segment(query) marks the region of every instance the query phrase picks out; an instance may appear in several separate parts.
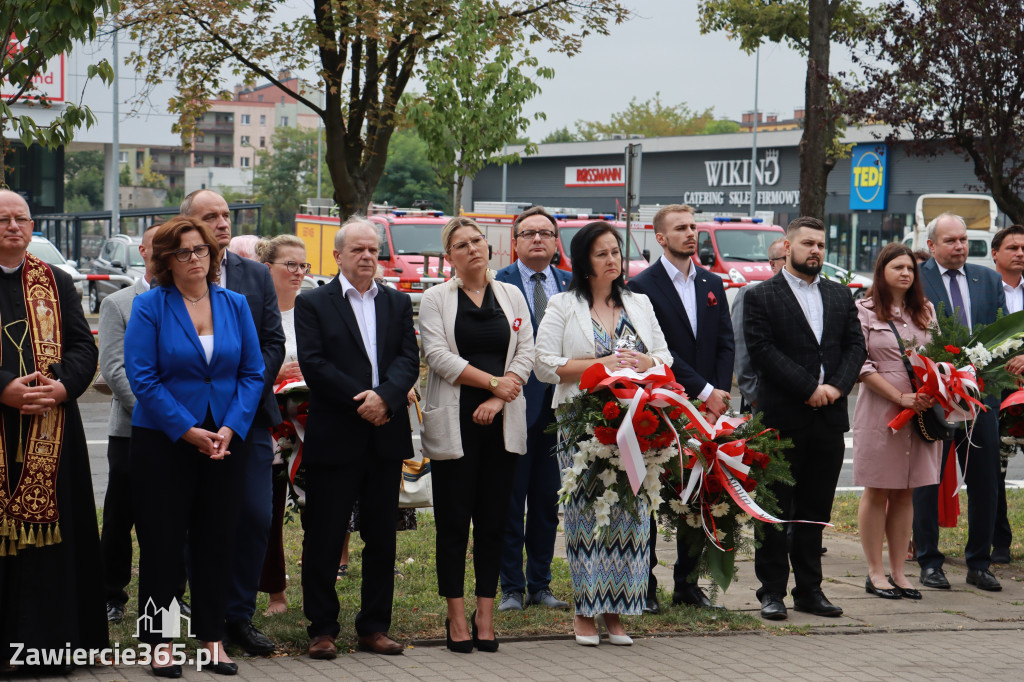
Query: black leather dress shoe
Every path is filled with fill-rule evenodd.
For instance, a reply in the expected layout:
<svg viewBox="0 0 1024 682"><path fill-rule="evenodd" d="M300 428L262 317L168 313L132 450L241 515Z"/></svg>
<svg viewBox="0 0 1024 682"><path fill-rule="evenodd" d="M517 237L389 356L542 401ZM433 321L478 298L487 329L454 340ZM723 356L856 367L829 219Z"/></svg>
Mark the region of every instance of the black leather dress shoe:
<svg viewBox="0 0 1024 682"><path fill-rule="evenodd" d="M990 556L991 563L1004 564L1009 564L1011 559L1009 548L994 547Z"/></svg>
<svg viewBox="0 0 1024 682"><path fill-rule="evenodd" d="M271 653L275 650L276 646L272 640L258 630L251 621L239 621L226 624L225 631L230 642L239 646L247 653L251 655L266 655Z"/></svg>
<svg viewBox="0 0 1024 682"><path fill-rule="evenodd" d="M815 590L809 594L798 597L794 597L794 610L824 617L837 617L843 614L843 608L834 605L827 599L821 590Z"/></svg>
<svg viewBox="0 0 1024 682"><path fill-rule="evenodd" d="M237 663L231 662L218 662L218 663L207 666L206 670L211 671L216 674L232 676L238 674L238 667Z"/></svg>
<svg viewBox="0 0 1024 682"><path fill-rule="evenodd" d="M941 566L934 568L923 568L920 575L921 584L927 587L935 589L950 589L950 585Z"/></svg>
<svg viewBox="0 0 1024 682"><path fill-rule="evenodd" d="M698 585L688 583L673 593L672 602L672 606L685 605L689 605L701 608L718 609L723 609L724 607L713 604L704 592Z"/></svg>
<svg viewBox="0 0 1024 682"><path fill-rule="evenodd" d="M899 599L903 597L898 588L880 588L875 586L872 582L870 577L866 577L865 584L865 593L872 594L884 599Z"/></svg>
<svg viewBox="0 0 1024 682"><path fill-rule="evenodd" d="M106 604L107 621L111 623L119 623L124 619L125 611L125 604L119 601L113 600L108 600Z"/></svg>
<svg viewBox="0 0 1024 682"><path fill-rule="evenodd" d="M982 590L989 591L1001 591L1001 585L992 573L987 570L981 570L969 569L967 573L966 582L977 587Z"/></svg>
<svg viewBox="0 0 1024 682"><path fill-rule="evenodd" d="M913 600L922 600L922 594L919 590L911 588L904 588L894 583L891 577L887 576L889 584L899 593L902 598Z"/></svg>
<svg viewBox="0 0 1024 682"><path fill-rule="evenodd" d="M762 618L769 620L785 620L788 616L787 609L783 601L781 596L774 594L766 594L761 599L761 605L760 614Z"/></svg>
<svg viewBox="0 0 1024 682"><path fill-rule="evenodd" d="M657 599L658 598L653 596L646 598L642 611L644 614L660 615L660 604Z"/></svg>

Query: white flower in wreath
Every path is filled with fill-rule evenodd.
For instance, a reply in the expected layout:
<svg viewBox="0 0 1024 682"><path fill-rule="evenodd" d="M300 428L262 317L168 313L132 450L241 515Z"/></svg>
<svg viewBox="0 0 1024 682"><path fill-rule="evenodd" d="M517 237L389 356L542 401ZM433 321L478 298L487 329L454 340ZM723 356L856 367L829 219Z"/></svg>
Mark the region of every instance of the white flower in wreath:
<svg viewBox="0 0 1024 682"><path fill-rule="evenodd" d="M669 501L669 506L672 511L677 514L682 515L689 514L690 510L689 506L678 499L673 499Z"/></svg>
<svg viewBox="0 0 1024 682"><path fill-rule="evenodd" d="M607 488L613 485L617 479L617 472L611 468L607 468L598 473L598 478L605 486Z"/></svg>
<svg viewBox="0 0 1024 682"><path fill-rule="evenodd" d="M588 423L585 427L585 431L588 435L593 436L594 434L594 428L593 424Z"/></svg>
<svg viewBox="0 0 1024 682"><path fill-rule="evenodd" d="M991 354L995 357L1002 357L1002 356L1015 351L1024 345L1024 341L1019 338L1010 338L998 346L992 349Z"/></svg>
<svg viewBox="0 0 1024 682"><path fill-rule="evenodd" d="M663 501L660 495L660 491L648 491L647 496L648 504L651 509L658 509L662 505Z"/></svg>
<svg viewBox="0 0 1024 682"><path fill-rule="evenodd" d="M716 540L720 543L724 541L726 537L726 533L724 531L720 530L715 530L715 536Z"/></svg>
<svg viewBox="0 0 1024 682"><path fill-rule="evenodd" d="M993 355L981 344L979 343L974 346L967 348L965 352L972 363L978 370L982 369L992 361Z"/></svg>
<svg viewBox="0 0 1024 682"><path fill-rule="evenodd" d="M661 485L660 480L660 469L657 467L652 467L647 470L644 478L642 484L645 489L649 491L660 490Z"/></svg>
<svg viewBox="0 0 1024 682"><path fill-rule="evenodd" d="M702 525L702 521L700 517L692 513L687 513L686 516L686 523L691 527L696 528L700 528Z"/></svg>
<svg viewBox="0 0 1024 682"><path fill-rule="evenodd" d="M603 494L601 499L605 501L609 505L614 505L619 502L619 496L617 492L611 489L607 489Z"/></svg>
<svg viewBox="0 0 1024 682"><path fill-rule="evenodd" d="M617 446L608 445L595 441L596 446L593 451L594 457L598 459L611 459L618 451Z"/></svg>
<svg viewBox="0 0 1024 682"><path fill-rule="evenodd" d="M726 502L722 502L711 506L711 513L713 517L723 517L728 513L729 509L729 504Z"/></svg>
<svg viewBox="0 0 1024 682"><path fill-rule="evenodd" d="M736 514L735 518L736 524L743 525L751 520L751 516L745 513L740 512Z"/></svg>
<svg viewBox="0 0 1024 682"><path fill-rule="evenodd" d="M575 477L581 475L588 465L585 456L580 453L576 453L573 457L573 464L570 469Z"/></svg>

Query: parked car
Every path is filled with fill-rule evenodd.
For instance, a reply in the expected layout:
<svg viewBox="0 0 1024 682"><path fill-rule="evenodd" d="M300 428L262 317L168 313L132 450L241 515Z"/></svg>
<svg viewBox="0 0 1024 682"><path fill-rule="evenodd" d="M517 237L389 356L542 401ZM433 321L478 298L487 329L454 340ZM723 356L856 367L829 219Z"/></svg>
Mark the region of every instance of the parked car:
<svg viewBox="0 0 1024 682"><path fill-rule="evenodd" d="M38 233L34 233L28 249L30 253L49 265L59 268L76 279L75 287L81 297L83 293L83 282L77 279L82 276L77 267L77 262L73 260L66 260L53 243Z"/></svg>
<svg viewBox="0 0 1024 682"><path fill-rule="evenodd" d="M98 257L92 261L92 270L94 274L129 276L134 279L145 275L145 264L138 248L141 243L141 238L124 234L117 234L106 240L101 247ZM88 290L89 310L94 313L98 313L101 302L106 296L128 286L128 282L118 281L90 281Z"/></svg>
<svg viewBox="0 0 1024 682"><path fill-rule="evenodd" d="M863 298L873 283L873 279L865 276L854 273L831 263L825 262L822 265L821 275L830 280L845 283L852 283L862 285L858 288L851 288L851 292L855 299Z"/></svg>

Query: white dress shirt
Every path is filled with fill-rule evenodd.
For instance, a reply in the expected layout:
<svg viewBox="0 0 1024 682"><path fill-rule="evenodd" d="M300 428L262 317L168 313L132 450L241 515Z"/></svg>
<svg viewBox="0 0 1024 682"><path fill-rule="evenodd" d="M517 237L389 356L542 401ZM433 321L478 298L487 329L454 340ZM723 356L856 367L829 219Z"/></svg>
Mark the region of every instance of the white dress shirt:
<svg viewBox="0 0 1024 682"><path fill-rule="evenodd" d="M226 289L227 257L228 250L225 246L222 251L222 258L220 263L219 280L219 284L221 287Z"/></svg>
<svg viewBox="0 0 1024 682"><path fill-rule="evenodd" d="M816 275L812 282L808 283L783 268L784 277L789 285L817 341L821 343L823 328L823 305L820 287L820 275ZM819 375L818 384L824 383L824 368L822 364Z"/></svg>
<svg viewBox="0 0 1024 682"><path fill-rule="evenodd" d="M673 284L683 306L695 339L697 338L697 308L695 288L696 269L692 264L687 275L683 275L681 271L662 254L660 261ZM696 398L704 402L710 395L714 388L712 384L708 382Z"/></svg>
<svg viewBox="0 0 1024 682"><path fill-rule="evenodd" d="M971 302L966 274L962 267L956 270L961 274L956 279L964 304L964 312L967 322L968 329L972 329ZM944 267L936 261L943 285L950 300L952 306L952 297L950 293L950 277L946 276L946 272L950 269ZM954 310L949 310L946 314L953 314Z"/></svg>
<svg viewBox="0 0 1024 682"><path fill-rule="evenodd" d="M534 297L535 291L535 283L532 279L533 274L542 273L546 276L541 280L543 289L547 297L548 301L559 292L557 280L557 275L553 271L553 267L549 266L545 269L541 271L536 271L524 264L522 260L516 260L517 266L524 284L524 294L530 310L536 315L536 309Z"/></svg>
<svg viewBox="0 0 1024 682"><path fill-rule="evenodd" d="M1022 277L1016 286L1012 286L1006 283L1004 279L1001 283L1006 299L1007 309L1003 312L1008 315L1020 311L1024 308L1024 277Z"/></svg>
<svg viewBox="0 0 1024 682"><path fill-rule="evenodd" d="M377 357L375 299L378 292L377 285L375 281L363 295L355 288L340 271L338 275L343 295L349 302L356 318L363 344L372 367L372 383L373 387L379 386L379 377Z"/></svg>

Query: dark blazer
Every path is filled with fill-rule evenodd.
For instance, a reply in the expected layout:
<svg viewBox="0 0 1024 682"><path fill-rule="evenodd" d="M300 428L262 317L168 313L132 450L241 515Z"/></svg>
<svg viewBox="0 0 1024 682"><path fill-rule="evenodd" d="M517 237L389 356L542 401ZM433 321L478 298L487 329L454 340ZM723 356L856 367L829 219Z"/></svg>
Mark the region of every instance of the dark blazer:
<svg viewBox="0 0 1024 682"><path fill-rule="evenodd" d="M229 426L242 440L246 437L257 409L263 386L264 365L255 328L244 299L240 295L211 284L210 297L214 329L214 351L209 364L181 294L176 287L157 286L135 298L125 333L124 359L127 376L137 402L132 414L132 425L162 431L173 441L180 439L188 429L203 424L209 409L217 426Z"/></svg>
<svg viewBox="0 0 1024 682"><path fill-rule="evenodd" d="M260 406L254 421L255 425L263 427L276 426L282 422L280 410L273 392L273 386L284 359L284 348L285 340L275 288L268 266L228 252L227 257L226 289L243 295L248 303L257 332L265 366L264 383Z"/></svg>
<svg viewBox="0 0 1024 682"><path fill-rule="evenodd" d="M410 296L380 284L375 299L379 386L372 387L372 369L351 304L344 297L339 279L336 275L328 284L300 295L297 299L294 313L299 365L310 391L309 409L303 460L306 465L341 466L347 460L368 456L403 460L413 457L406 395L419 378L419 355L415 337ZM389 407L392 420L376 428L357 414L359 404L353 397L371 388L382 397Z"/></svg>
<svg viewBox="0 0 1024 682"><path fill-rule="evenodd" d="M821 343L817 341L782 271L751 289L744 296L744 333L752 364L758 376L757 401L765 416L765 425L783 429L800 427L816 412L804 403L817 388L820 368L824 366L824 382L840 390L843 396L832 404L816 409L830 424L845 431L849 429L847 396L857 380L866 355L865 343L853 298L846 286L821 278L819 286L823 305L823 329Z"/></svg>
<svg viewBox="0 0 1024 682"><path fill-rule="evenodd" d="M731 389L735 347L729 308L721 277L691 262L696 271L695 286L698 338L694 337L691 325L681 300L662 262L659 258L654 264L630 280L628 285L633 291L647 295L651 302L673 358L672 371L691 399L695 399L709 382L715 388L727 391ZM710 303L709 294L714 296L714 304Z"/></svg>
<svg viewBox="0 0 1024 682"><path fill-rule="evenodd" d="M997 310L1001 309L1006 312L1005 294L1002 288L1001 278L997 272L989 268L970 264L965 264L963 271L967 279L970 302L972 327L983 324L989 324L995 321ZM944 304L943 313L946 317L952 316L954 312L937 264L933 258L922 264L920 268L922 284L925 295L938 311L940 304Z"/></svg>
<svg viewBox="0 0 1024 682"><path fill-rule="evenodd" d="M528 428L533 426L537 420L546 413L545 407L550 407L550 401L549 390L553 390L551 384L545 384L538 379L532 371L523 391L527 406L526 421ZM526 295L525 286L517 261L497 272L495 280L515 285ZM565 291L571 279L571 273L559 269L549 264L547 272L548 276L554 277L559 292ZM534 309L530 308L530 313L535 339L538 327Z"/></svg>

